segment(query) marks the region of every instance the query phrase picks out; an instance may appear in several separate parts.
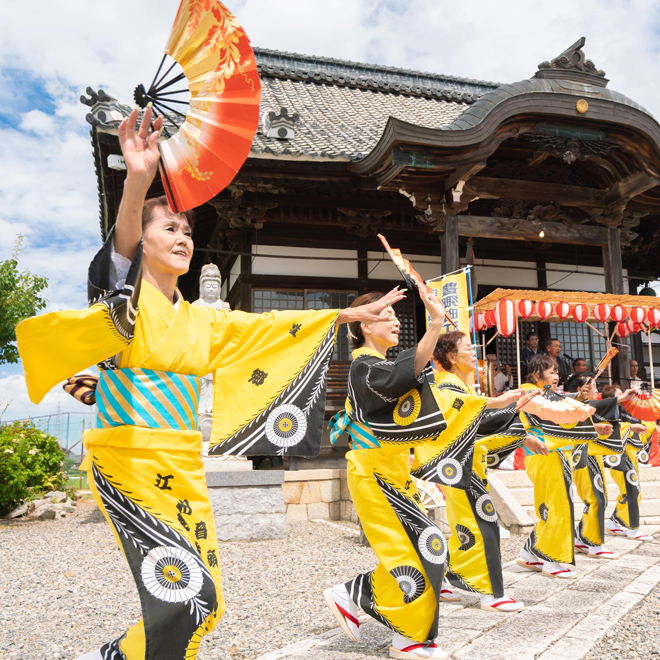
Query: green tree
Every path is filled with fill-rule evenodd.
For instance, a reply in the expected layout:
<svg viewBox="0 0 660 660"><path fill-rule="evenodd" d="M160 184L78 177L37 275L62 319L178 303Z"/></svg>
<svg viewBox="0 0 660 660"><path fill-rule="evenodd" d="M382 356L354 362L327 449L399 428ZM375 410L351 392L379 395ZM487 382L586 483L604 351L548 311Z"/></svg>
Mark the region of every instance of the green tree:
<svg viewBox="0 0 660 660"><path fill-rule="evenodd" d="M18 362L19 356L16 344L16 338L15 329L17 324L24 319L33 316L47 304L40 294L48 285L47 278L35 276L28 270L19 273L18 266L18 257L22 245L23 237L19 236L16 241L13 254L10 259L0 262L0 364Z"/></svg>

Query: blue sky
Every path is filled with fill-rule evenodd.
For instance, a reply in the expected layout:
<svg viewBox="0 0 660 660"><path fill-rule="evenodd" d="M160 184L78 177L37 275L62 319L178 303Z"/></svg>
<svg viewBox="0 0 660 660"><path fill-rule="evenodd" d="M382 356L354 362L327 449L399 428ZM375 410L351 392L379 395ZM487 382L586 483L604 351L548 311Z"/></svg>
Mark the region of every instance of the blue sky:
<svg viewBox="0 0 660 660"><path fill-rule="evenodd" d="M85 306L86 267L101 243L98 228L98 204L88 126L84 118L88 108L78 103L87 86L102 87L124 103L132 103L132 88L152 80L178 6L178 0L119 0L111 5L80 0L55 3L39 0L35 3L0 2L0 25L7 26L0 42L0 260L10 256L17 233L25 236L20 265L49 278L48 310ZM227 4L242 22L254 46L425 70L464 77L511 82L532 76L541 61L553 58L583 35L587 37L586 55L608 74L610 87L627 95L660 117L660 4L655 0L576 0L572 3L476 0L462 6L447 0L388 1L376 0L229 0ZM0 365L0 402L10 402L5 419L67 410L83 409L57 387L38 408L28 402L20 366Z"/></svg>

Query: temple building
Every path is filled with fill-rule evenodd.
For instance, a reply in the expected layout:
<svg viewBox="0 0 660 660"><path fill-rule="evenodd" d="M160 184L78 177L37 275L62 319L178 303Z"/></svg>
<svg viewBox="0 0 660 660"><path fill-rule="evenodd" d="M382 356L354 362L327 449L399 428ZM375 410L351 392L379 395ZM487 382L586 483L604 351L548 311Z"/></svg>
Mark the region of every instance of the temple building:
<svg viewBox="0 0 660 660"><path fill-rule="evenodd" d="M275 309L311 309L347 306L358 294L399 284L398 274L385 255L376 234L381 233L402 250L424 277L433 278L459 268L469 260L473 265L478 299L500 287L633 294L660 275L660 264L654 256L660 240L660 125L645 108L610 88L608 78L583 54L584 38L557 57L542 63L529 79L508 85L255 48L262 88L260 125L247 161L230 186L198 210L194 238L196 248L190 271L179 283L186 298L193 301L202 265L216 262L223 276L223 296L234 309L259 312ZM88 89L89 120L99 189L101 234L104 239L115 220L125 174L121 162L116 126L132 109L103 93ZM543 340L558 337L566 355L585 358L592 369L604 353L604 342L583 323L522 323L523 332L534 329ZM330 375L328 413L343 407L350 354L347 338L340 334ZM402 348L413 345L424 324L422 305L410 296L398 305ZM499 338L492 345L501 360L510 361L515 354L512 338ZM628 352L624 348L614 366L616 378L626 379ZM637 335L628 344L641 368L646 348ZM162 194L162 183L157 179L150 194Z"/></svg>

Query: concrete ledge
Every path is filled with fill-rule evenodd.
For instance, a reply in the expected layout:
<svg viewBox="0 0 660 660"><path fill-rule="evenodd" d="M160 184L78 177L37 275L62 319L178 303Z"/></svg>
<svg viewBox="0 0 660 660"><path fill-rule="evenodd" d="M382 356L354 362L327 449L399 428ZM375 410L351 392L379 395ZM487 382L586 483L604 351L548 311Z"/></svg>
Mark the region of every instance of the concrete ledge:
<svg viewBox="0 0 660 660"><path fill-rule="evenodd" d="M280 470L254 470L250 471L218 472L208 472L206 476L208 488L241 487L266 486L279 486L284 483L284 471Z"/></svg>
<svg viewBox="0 0 660 660"><path fill-rule="evenodd" d="M219 541L253 541L279 539L285 539L287 534L286 514L255 514L235 514L216 516L216 533Z"/></svg>
<svg viewBox="0 0 660 660"><path fill-rule="evenodd" d="M287 482L323 480L346 479L346 469L302 469L304 470L290 471L285 472L284 480Z"/></svg>
<svg viewBox="0 0 660 660"><path fill-rule="evenodd" d="M522 534L530 533L535 523L528 514L509 489L493 471L489 471L488 476L488 480L491 498L502 524L513 533Z"/></svg>

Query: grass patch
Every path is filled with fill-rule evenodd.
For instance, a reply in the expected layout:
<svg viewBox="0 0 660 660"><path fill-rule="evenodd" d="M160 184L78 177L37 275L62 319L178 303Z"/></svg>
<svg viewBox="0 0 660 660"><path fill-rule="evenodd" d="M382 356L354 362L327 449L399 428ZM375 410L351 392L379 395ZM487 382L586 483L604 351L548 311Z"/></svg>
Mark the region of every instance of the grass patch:
<svg viewBox="0 0 660 660"><path fill-rule="evenodd" d="M66 487L72 487L78 490L89 490L89 485L87 479L87 473L75 470L69 472ZM80 477L82 476L82 482Z"/></svg>

